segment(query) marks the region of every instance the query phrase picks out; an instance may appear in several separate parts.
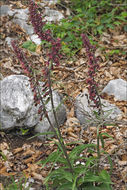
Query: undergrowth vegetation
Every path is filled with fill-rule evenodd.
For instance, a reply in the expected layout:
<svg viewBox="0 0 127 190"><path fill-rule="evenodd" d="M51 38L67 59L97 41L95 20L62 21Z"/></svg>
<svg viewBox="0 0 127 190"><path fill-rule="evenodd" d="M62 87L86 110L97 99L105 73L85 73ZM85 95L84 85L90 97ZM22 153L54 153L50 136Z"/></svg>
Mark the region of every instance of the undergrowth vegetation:
<svg viewBox="0 0 127 190"><path fill-rule="evenodd" d="M60 37L62 40L62 48L65 54L66 54L71 57L72 56L81 49L82 45L81 34L85 32L86 33L90 36L91 42L95 43L93 36L99 37L103 32L110 28L115 30L115 27L119 26L126 22L127 15L126 8L126 1L122 0L113 0L115 1L107 0L100 0L102 1L94 0L87 0L83 1L79 0L71 0L69 4L70 11L70 15L66 19L62 19L60 23L56 24L57 23L49 23L44 27L52 29L52 31L55 37ZM63 2L64 1L59 2L62 4ZM126 30L125 25L124 28ZM68 8L68 3L67 6Z"/></svg>
<svg viewBox="0 0 127 190"><path fill-rule="evenodd" d="M102 1L94 0L71 0L66 3L63 1L59 1L58 6L60 6L66 9L70 9L70 15L66 18L62 19L59 23L47 23L44 27L45 30L49 28L52 32L54 37L61 38L62 42L62 49L64 53L70 57L74 56L81 48L82 46L81 34L86 32L88 36L89 36L92 43L97 44L94 40L94 36L96 36L96 38L99 38L101 34L105 31L111 28L111 29L115 29L117 27L122 25L124 30L127 31L126 18L127 18L126 5L126 1L124 0L113 0L115 1L107 0L100 0ZM30 43L28 43L29 45L24 46L30 50L34 51L34 43L32 49Z"/></svg>

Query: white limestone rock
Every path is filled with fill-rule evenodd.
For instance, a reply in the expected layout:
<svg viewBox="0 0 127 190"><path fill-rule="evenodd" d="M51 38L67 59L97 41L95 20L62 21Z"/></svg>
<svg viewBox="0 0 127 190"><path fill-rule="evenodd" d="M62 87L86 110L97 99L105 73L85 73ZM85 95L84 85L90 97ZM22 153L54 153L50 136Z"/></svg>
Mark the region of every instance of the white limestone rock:
<svg viewBox="0 0 127 190"><path fill-rule="evenodd" d="M5 78L1 81L0 82L0 91L1 97L0 102L1 106L0 115L1 130L5 130L14 128L15 127L25 127L29 128L34 127L36 132L46 132L51 130L50 126L48 122L45 118L41 121L39 120L40 118L37 113L38 111L38 107L35 107L33 99L33 95L32 91L30 87L29 78L23 75L12 75ZM56 91L53 91L53 96L55 107L56 107L61 103L61 105L58 110L57 113L59 124L61 124L65 121L66 117L66 111L65 107L61 102L61 98L60 97ZM53 124L54 125L53 115L51 111L51 103L50 100L46 106Z"/></svg>
<svg viewBox="0 0 127 190"><path fill-rule="evenodd" d="M40 45L42 43L41 39L37 36L39 35L34 34L30 36L31 41L35 43L36 45Z"/></svg>
<svg viewBox="0 0 127 190"><path fill-rule="evenodd" d="M44 17L45 15L44 20L48 22L52 22L53 21L54 22L59 21L64 18L63 14L60 12L56 10L50 9L49 7L45 7L44 15Z"/></svg>
<svg viewBox="0 0 127 190"><path fill-rule="evenodd" d="M5 42L6 42L8 46L12 48L11 43L12 39L13 41L14 39L10 37L6 37Z"/></svg>
<svg viewBox="0 0 127 190"><path fill-rule="evenodd" d="M5 78L1 81L0 82L0 91L1 97L0 101L1 105L0 115L1 129L5 130L8 129L14 128L15 126L24 127L32 127L36 125L38 121L38 117L36 113L37 110L36 109L34 106L33 99L33 95L31 91L29 82L27 77L23 75L12 75Z"/></svg>
<svg viewBox="0 0 127 190"><path fill-rule="evenodd" d="M54 4L55 4L59 1L57 0L43 0L43 2L47 4L48 2L49 5Z"/></svg>
<svg viewBox="0 0 127 190"><path fill-rule="evenodd" d="M87 126L88 123L92 123L93 121L93 125L95 125L94 120L95 117L93 112L93 108L91 107L92 103L89 104L88 102L89 94L88 96L88 92L86 89L85 91L77 96L75 103L75 114L77 118L80 122L82 124ZM117 119L117 117L121 115L122 113L119 108L114 105L115 104L110 104L107 100L101 99L102 105L102 109L106 118ZM97 111L96 109L95 111Z"/></svg>
<svg viewBox="0 0 127 190"><path fill-rule="evenodd" d="M5 40L5 42L8 46L9 47L13 50L13 48L11 44L11 41L16 40L18 38L6 37Z"/></svg>
<svg viewBox="0 0 127 190"><path fill-rule="evenodd" d="M6 5L2 5L0 8L0 14L1 16L5 16L7 15L12 16L14 17L12 21L16 24L18 24L23 30L24 28L24 30L28 35L32 35L34 32L32 25L28 25L27 23L29 16L29 12L28 8L26 9L16 9L12 10L11 11L10 6Z"/></svg>
<svg viewBox="0 0 127 190"><path fill-rule="evenodd" d="M9 6L7 5L2 5L0 8L0 16L4 16L8 15L12 16L14 14L13 11L11 11ZM10 14L9 15L9 13L10 13Z"/></svg>
<svg viewBox="0 0 127 190"><path fill-rule="evenodd" d="M11 6L6 5L2 5L0 8L0 16L8 16L6 15L10 16L14 16L15 18L16 14L18 18L23 19L25 18L28 19L28 15L27 14L28 14L28 10L24 9L17 9L13 10L9 7ZM27 15L27 17L25 16Z"/></svg>
<svg viewBox="0 0 127 190"><path fill-rule="evenodd" d="M102 93L105 93L109 95L114 95L115 99L118 100L123 101L121 100L127 101L127 81L126 81L122 79L114 79L116 80L111 80L103 90Z"/></svg>
<svg viewBox="0 0 127 190"><path fill-rule="evenodd" d="M14 11L15 13L14 18L23 20L27 21L29 17L29 12L28 8L24 9L15 9Z"/></svg>
<svg viewBox="0 0 127 190"><path fill-rule="evenodd" d="M33 29L32 25L28 25L26 21L25 20L17 19L14 18L13 21L14 23L19 25L28 35L32 35L34 33L34 29Z"/></svg>

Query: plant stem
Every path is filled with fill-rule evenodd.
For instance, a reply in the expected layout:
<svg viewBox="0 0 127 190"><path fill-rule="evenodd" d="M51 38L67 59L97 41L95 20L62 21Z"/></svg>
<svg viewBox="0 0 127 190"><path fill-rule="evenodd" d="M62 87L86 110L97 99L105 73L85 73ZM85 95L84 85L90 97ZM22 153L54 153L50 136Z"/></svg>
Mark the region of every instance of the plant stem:
<svg viewBox="0 0 127 190"><path fill-rule="evenodd" d="M100 144L100 139L99 132L100 126L97 126L97 153L98 157L97 170L99 170L99 166L100 158L100 146L99 148Z"/></svg>
<svg viewBox="0 0 127 190"><path fill-rule="evenodd" d="M59 128L59 125L55 109L54 105L52 92L51 85L52 85L51 82L50 74L50 70L49 69L48 75L49 89L51 102L53 113L55 119L56 125L57 131L58 129L58 135L56 131L56 133L57 137L62 148L65 156L67 160L68 164L70 168L70 172L71 172L73 176L74 172L74 171L68 156L66 148ZM52 125L51 125L54 129L55 130L56 130L54 126Z"/></svg>

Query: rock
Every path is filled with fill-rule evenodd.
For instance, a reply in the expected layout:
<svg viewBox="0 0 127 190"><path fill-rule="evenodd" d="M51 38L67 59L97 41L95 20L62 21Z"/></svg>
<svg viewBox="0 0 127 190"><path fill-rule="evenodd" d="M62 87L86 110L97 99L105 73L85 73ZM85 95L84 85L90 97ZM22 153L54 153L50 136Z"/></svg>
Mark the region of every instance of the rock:
<svg viewBox="0 0 127 190"><path fill-rule="evenodd" d="M27 7L26 9L15 9L14 11L15 15L14 18L23 20L27 21L29 17L28 13L29 15L29 11Z"/></svg>
<svg viewBox="0 0 127 190"><path fill-rule="evenodd" d="M44 13L45 17L44 20L49 22L54 21L54 22L59 21L64 18L63 14L61 12L48 8L50 7L45 7L45 12Z"/></svg>
<svg viewBox="0 0 127 190"><path fill-rule="evenodd" d="M4 80L2 79L4 78L2 74L0 72L0 80Z"/></svg>
<svg viewBox="0 0 127 190"><path fill-rule="evenodd" d="M8 16L13 16L14 14L14 18L17 18L23 20L28 20L28 13L29 13L28 9L19 9L11 10L9 6L7 5L2 5L0 8L0 15L3 16L10 15Z"/></svg>
<svg viewBox="0 0 127 190"><path fill-rule="evenodd" d="M38 36L39 35L34 34L30 36L31 41L33 41L36 45L40 45L42 41L40 39Z"/></svg>
<svg viewBox="0 0 127 190"><path fill-rule="evenodd" d="M0 8L0 16L3 16L8 15L9 10L10 12L10 7L7 5L2 5Z"/></svg>
<svg viewBox="0 0 127 190"><path fill-rule="evenodd" d="M88 96L88 92L86 89L85 91L76 97L75 108L75 114L77 118L80 122L80 123L84 125L84 126L88 124L89 122L93 124L91 125L95 125L94 120L95 117L93 113L93 110L90 105L92 105L92 102L89 106L88 99L87 97L90 97ZM107 100L101 99L102 105L102 109L104 112L104 116L109 119L109 118L114 119L116 119L119 115L123 114L122 113L119 108L114 105L115 104L110 104ZM95 111L97 111L96 109Z"/></svg>
<svg viewBox="0 0 127 190"><path fill-rule="evenodd" d="M13 48L11 44L11 41L16 39L10 37L6 37L5 42L7 43L8 47L12 48L13 51Z"/></svg>
<svg viewBox="0 0 127 190"><path fill-rule="evenodd" d="M7 16L7 15L12 16L17 12L15 11L19 9L13 10L12 9L11 11L10 6L6 5L2 5L0 8L0 16Z"/></svg>
<svg viewBox="0 0 127 190"><path fill-rule="evenodd" d="M11 42L13 39L14 38L6 37L5 41L10 48L11 46Z"/></svg>
<svg viewBox="0 0 127 190"><path fill-rule="evenodd" d="M27 9L19 9L11 10L9 6L5 5L2 5L1 8L1 16L7 15L12 16L14 17L12 21L20 26L28 35L32 35L34 32L33 28L32 26L27 24L27 23L29 16L29 10ZM9 36L7 40L9 42L7 43L11 43L9 41Z"/></svg>
<svg viewBox="0 0 127 190"><path fill-rule="evenodd" d="M44 0L44 3L48 3L49 5L54 4L55 4L59 1L57 0Z"/></svg>
<svg viewBox="0 0 127 190"><path fill-rule="evenodd" d="M1 81L0 82L0 88L1 100L0 98L1 106L0 118L1 124L1 129L5 130L8 129L14 128L15 126L24 127L32 127L36 125L39 119L36 113L36 109L34 106L33 99L33 95L31 91L29 82L27 77L23 75L12 75L5 78Z"/></svg>
<svg viewBox="0 0 127 190"><path fill-rule="evenodd" d="M1 128L2 130L11 129L15 127L26 127L28 128L35 127L35 132L46 132L51 130L50 126L48 122L45 117L43 121L38 120L41 119L37 113L38 111L38 107L35 107L33 99L33 95L32 91L30 87L29 78L23 75L12 75L5 78L1 81L0 82L0 89L1 97L0 101L1 105L0 119L1 123ZM61 102L61 98L60 97L56 91L53 91L53 95L54 103L55 107L59 106L59 107L57 113L59 124L61 124L65 121L66 117L66 111L65 107ZM55 126L55 124L53 114L51 110L51 102L49 101L46 106L48 111L49 111L49 116L53 125ZM39 137L44 139L44 136ZM43 85L43 82L39 84ZM58 105L61 103L61 106Z"/></svg>
<svg viewBox="0 0 127 190"><path fill-rule="evenodd" d="M27 23L29 16L29 10L27 9L19 9L11 10L9 6L7 5L2 5L1 8L1 16L7 15L15 17L13 18L13 22L19 25L27 34L31 36L32 40L33 41L38 45L40 45L40 39L36 36L38 35L32 35L34 34L34 30L32 26L33 25L28 25ZM60 19L64 18L63 14L58 11L51 9L48 7L46 7L45 10L44 14L45 18L43 19L46 21L50 21L48 22L55 21L53 22L57 21L62 20ZM49 5L50 4L55 3L58 1L47 1Z"/></svg>
<svg viewBox="0 0 127 190"><path fill-rule="evenodd" d="M118 100L123 101L121 100L127 101L127 81L126 81L122 79L114 79L116 80L111 80L103 90L102 93L105 93L109 95L114 95L115 99Z"/></svg>
<svg viewBox="0 0 127 190"><path fill-rule="evenodd" d="M62 104L61 103L61 99L57 92L55 91L53 91L53 95L54 103L55 108L58 108L57 112L57 116L59 125L61 125L65 122L66 118L66 110L64 105ZM35 127L35 132L39 133L50 132L48 131L53 131L47 119L48 118L43 117L43 120L38 122L38 123ZM49 102L47 106L46 105L49 115L49 117L51 121L53 126L56 127L56 125L53 113L51 110L52 110L51 102ZM46 136L43 135L39 136L39 138L43 140L45 137Z"/></svg>
<svg viewBox="0 0 127 190"><path fill-rule="evenodd" d="M34 30L32 26L27 24L25 20L17 19L13 19L13 22L19 25L28 35L32 35L34 32Z"/></svg>

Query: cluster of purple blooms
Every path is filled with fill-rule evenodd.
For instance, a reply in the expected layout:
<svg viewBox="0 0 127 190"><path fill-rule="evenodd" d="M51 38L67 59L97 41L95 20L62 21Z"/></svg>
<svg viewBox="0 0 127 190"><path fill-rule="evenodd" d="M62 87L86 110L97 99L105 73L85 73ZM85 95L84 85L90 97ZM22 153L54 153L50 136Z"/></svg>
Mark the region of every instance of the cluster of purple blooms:
<svg viewBox="0 0 127 190"><path fill-rule="evenodd" d="M82 34L81 37L82 35L83 44L86 50L86 52L88 59L88 70L89 68L88 72L89 78L88 76L87 80L88 88L90 101L91 99L94 103L94 107L99 108L100 106L100 99L98 93L98 85L96 81L95 82L96 73L99 68L99 64L97 62L97 58L95 58L95 47L91 45L91 44L87 36L88 35Z"/></svg>
<svg viewBox="0 0 127 190"><path fill-rule="evenodd" d="M61 48L61 40L59 38L55 39L53 37L51 33L51 30L45 30L44 32L43 27L43 26L47 23L42 21L42 17L41 13L39 13L37 4L36 4L31 0L30 1L29 7L30 19L32 24L34 28L34 32L38 35L41 40L44 40L51 43L51 52L46 55L49 57L49 58L47 62L48 66L50 63L50 61L56 65L57 66L59 65L59 61L61 57L61 54L59 53Z"/></svg>
<svg viewBox="0 0 127 190"><path fill-rule="evenodd" d="M22 50L22 49L18 47L17 43L14 39L11 43L14 51L16 55L16 56L20 62L21 65L24 72L25 73L26 73L29 78L30 82L30 84L32 91L34 95L34 99L35 105L36 107L39 103L40 104L41 97L39 93L38 95L38 91L37 88L39 84L38 80L35 80L34 75L34 71L32 70L32 66L30 64L27 60L27 58L25 54ZM40 115L40 120L41 120L43 115L43 111L42 106L40 106L38 112ZM42 90L44 91L43 88ZM44 95L45 97L45 94Z"/></svg>
<svg viewBox="0 0 127 190"><path fill-rule="evenodd" d="M51 51L47 53L48 60L46 61L44 66L42 70L43 77L44 83L42 87L42 94L38 93L38 89L37 88L39 84L38 80L35 79L34 70L33 72L32 67L28 61L26 56L22 50L22 49L18 47L17 43L14 39L11 43L15 53L18 59L19 60L24 71L30 79L30 83L32 90L34 94L34 100L36 107L39 103L40 104L42 96L44 97L42 98L48 97L49 93L49 87L48 76L51 69L53 69L53 66L59 66L59 61L61 57L60 51L61 49L61 41L58 37L58 39L54 39L52 35L50 30L43 30L43 26L47 23L42 21L42 16L38 10L38 5L31 0L29 2L29 9L30 19L34 29L34 31L38 36L41 40L44 40L50 43L51 43ZM38 110L38 114L41 114L40 120L42 119L43 107L42 105L41 105Z"/></svg>
<svg viewBox="0 0 127 190"><path fill-rule="evenodd" d="M26 73L29 77L31 77L33 73L32 68L31 66L30 68L30 63L28 63L26 55L25 55L23 51L22 53L22 49L18 47L17 42L18 41L14 40L10 42L12 43L11 44L16 55L16 56L20 62L23 70L25 74Z"/></svg>
<svg viewBox="0 0 127 190"><path fill-rule="evenodd" d="M61 56L60 52L61 48L61 42L60 38L54 39L50 30L43 30L43 26L47 23L42 21L42 16L38 9L38 5L31 0L29 2L29 9L30 19L34 29L34 31L38 36L41 40L44 40L51 44L51 51L46 54L48 58L42 70L43 77L44 81L44 83L42 87L42 94L38 94L37 85L38 87L39 83L35 78L34 71L32 70L32 66L28 63L26 55L23 53L21 48L19 48L16 41L12 41L12 46L17 57L20 62L22 67L24 71L30 79L30 83L32 90L34 94L34 101L36 106L40 103L42 95L43 94L44 99L45 98L50 94L49 91L49 82L48 77L50 73L50 70L52 70L54 66L59 66L60 63L59 63ZM90 43L88 37L84 34L82 34L82 38L84 46L86 49L86 51L88 58L89 72L88 70L89 77L87 80L90 100L91 99L94 103L96 108L99 108L100 104L99 97L98 99L97 92L97 87L98 85L95 80L96 72L98 70L99 66L95 57L94 54L95 49L94 48ZM38 110L38 114L44 113L43 112L43 106L41 105ZM42 114L40 119L41 120L42 118Z"/></svg>

